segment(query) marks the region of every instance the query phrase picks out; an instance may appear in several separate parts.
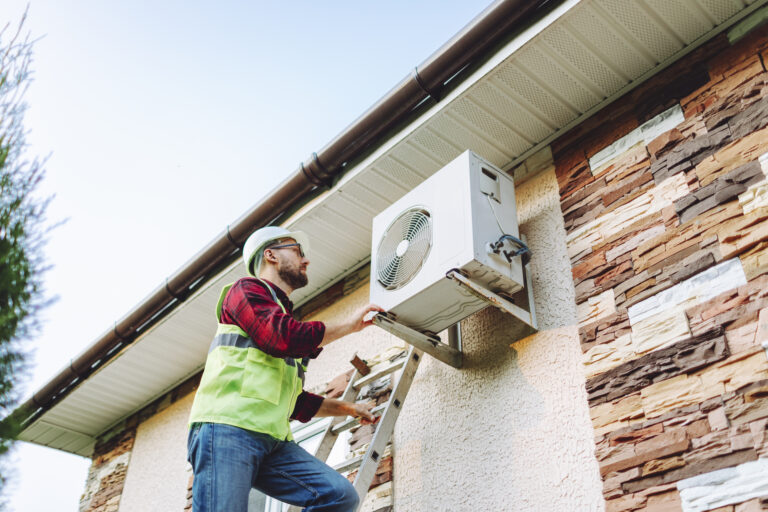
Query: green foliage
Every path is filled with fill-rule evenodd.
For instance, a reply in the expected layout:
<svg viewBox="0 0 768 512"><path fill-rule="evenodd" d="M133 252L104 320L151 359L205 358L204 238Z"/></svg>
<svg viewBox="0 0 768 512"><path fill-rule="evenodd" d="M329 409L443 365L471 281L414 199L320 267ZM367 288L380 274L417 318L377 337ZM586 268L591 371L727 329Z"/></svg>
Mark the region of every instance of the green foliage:
<svg viewBox="0 0 768 512"><path fill-rule="evenodd" d="M0 32L0 416L6 417L0 425L0 456L8 451L18 424L7 415L17 406L19 397L18 384L24 373L28 341L39 329L39 311L47 304L42 287L42 276L46 268L42 251L47 231L44 225L44 216L49 200L34 194L44 175L43 162L37 159L28 160L26 156L27 146L23 121L27 107L24 96L30 82L33 43L28 36L21 36L26 13L16 28L6 25ZM0 466L0 485L5 477Z"/></svg>

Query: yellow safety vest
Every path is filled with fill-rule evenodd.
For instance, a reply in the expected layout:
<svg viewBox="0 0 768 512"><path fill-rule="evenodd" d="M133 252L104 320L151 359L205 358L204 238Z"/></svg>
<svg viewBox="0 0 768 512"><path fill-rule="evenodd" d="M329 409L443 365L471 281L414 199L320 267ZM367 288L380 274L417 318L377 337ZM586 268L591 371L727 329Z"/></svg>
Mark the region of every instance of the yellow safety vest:
<svg viewBox="0 0 768 512"><path fill-rule="evenodd" d="M274 357L260 350L246 332L236 325L218 323L217 331L210 347L201 381L193 402L189 421L190 425L201 422L222 423L265 434L281 440L293 440L288 421L303 387L305 366L300 359ZM216 309L217 319L220 323L222 304L232 284L223 288ZM285 313L284 307L269 284L260 280L269 290L273 298Z"/></svg>

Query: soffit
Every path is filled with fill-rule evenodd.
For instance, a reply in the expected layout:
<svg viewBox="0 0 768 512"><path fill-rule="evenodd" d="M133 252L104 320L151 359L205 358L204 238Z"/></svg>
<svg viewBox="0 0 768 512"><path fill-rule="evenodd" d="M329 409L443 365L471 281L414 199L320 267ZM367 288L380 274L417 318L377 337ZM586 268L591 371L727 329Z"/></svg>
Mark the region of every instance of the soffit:
<svg viewBox="0 0 768 512"><path fill-rule="evenodd" d="M553 139L718 32L768 0L571 0L563 3L511 41L440 102L381 145L332 187L292 217L285 225L307 232L311 245L310 286L296 292L292 298L299 305L370 259L371 223L374 216L468 148L504 169L510 169ZM239 262L218 276L82 383L21 433L20 439L83 455L89 455L96 437L200 371L216 326L213 312L221 287L245 274Z"/></svg>

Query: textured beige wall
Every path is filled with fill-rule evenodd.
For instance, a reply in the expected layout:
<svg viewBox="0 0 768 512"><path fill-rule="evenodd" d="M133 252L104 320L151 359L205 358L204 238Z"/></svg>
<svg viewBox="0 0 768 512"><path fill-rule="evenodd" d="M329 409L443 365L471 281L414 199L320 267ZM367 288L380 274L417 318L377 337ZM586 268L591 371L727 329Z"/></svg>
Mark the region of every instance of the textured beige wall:
<svg viewBox="0 0 768 512"><path fill-rule="evenodd" d="M194 394L190 393L143 423L138 428L120 504L120 512L155 512L182 511L186 503L187 482L191 473L187 471L186 454L187 422Z"/></svg>
<svg viewBox="0 0 768 512"><path fill-rule="evenodd" d="M518 214L522 229L533 252L534 291L540 332L510 346L524 332L518 321L494 309L487 309L462 322L465 368L457 370L427 357L420 366L395 431L394 489L396 510L598 511L604 508L581 366L574 295L556 180L551 170L517 188Z"/></svg>
<svg viewBox="0 0 768 512"><path fill-rule="evenodd" d="M586 397L576 324L576 310L569 262L565 249L565 236L554 171L549 171L517 188L520 225L533 251L534 288L540 332L519 341L526 332L512 317L490 308L473 316L462 323L466 367L458 371L427 356L419 369L395 430L394 490L396 511L466 510L541 511L598 511L604 508ZM192 394L139 426L120 511L182 510L188 474L185 469L186 422ZM313 389L351 368L348 362L355 352L367 360L401 341L374 327L329 344L308 369L306 388ZM343 318L368 301L368 286L364 286L313 316L313 320L331 321Z"/></svg>

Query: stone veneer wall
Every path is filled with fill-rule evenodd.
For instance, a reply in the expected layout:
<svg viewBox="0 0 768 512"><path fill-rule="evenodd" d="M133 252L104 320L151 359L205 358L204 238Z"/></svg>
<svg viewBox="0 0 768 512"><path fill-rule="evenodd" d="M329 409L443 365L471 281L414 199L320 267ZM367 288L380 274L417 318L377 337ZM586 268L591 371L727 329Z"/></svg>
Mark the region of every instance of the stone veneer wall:
<svg viewBox="0 0 768 512"><path fill-rule="evenodd" d="M130 455L135 439L135 425L106 440L96 444L92 463L87 478L84 492L81 498L79 508L81 512L116 512L119 508L119 503L123 489Z"/></svg>
<svg viewBox="0 0 768 512"><path fill-rule="evenodd" d="M159 398L145 408L121 422L100 437L95 446L90 469L86 480L85 489L80 501L79 512L116 512L119 508L137 432L139 425L167 408L190 393L197 385L200 375L189 379L170 392Z"/></svg>
<svg viewBox="0 0 768 512"><path fill-rule="evenodd" d="M765 434L768 421L768 275L768 183L760 157L768 152L768 29L764 26L732 45L723 33L552 144L574 282L589 403L607 511L684 510L752 511L768 509L768 441Z"/></svg>

